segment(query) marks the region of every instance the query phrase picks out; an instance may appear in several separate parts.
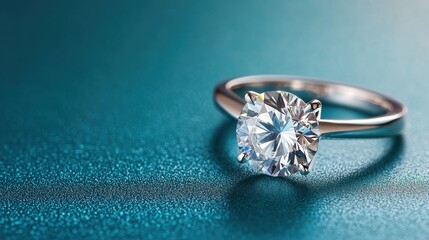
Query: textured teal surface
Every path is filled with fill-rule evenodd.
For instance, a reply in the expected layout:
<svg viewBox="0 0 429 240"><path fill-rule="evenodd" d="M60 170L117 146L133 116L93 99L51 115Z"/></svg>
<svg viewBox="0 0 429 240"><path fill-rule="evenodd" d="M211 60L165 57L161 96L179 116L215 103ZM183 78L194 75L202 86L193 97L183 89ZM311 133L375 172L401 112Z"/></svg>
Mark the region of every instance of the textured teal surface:
<svg viewBox="0 0 429 240"><path fill-rule="evenodd" d="M1 2L0 8L0 238L112 238L221 238L226 239L267 237L289 239L427 239L429 234L429 147L427 117L427 99L429 68L429 4L425 1L337 1L132 1L109 4L105 1L55 1ZM321 143L315 169L308 177L295 176L288 179L277 179L250 174L236 163L235 122L216 109L212 97L213 88L220 81L234 76L252 74L287 74L313 76L345 82L377 90L403 101L409 108L407 127L403 136L390 139L325 140Z"/></svg>

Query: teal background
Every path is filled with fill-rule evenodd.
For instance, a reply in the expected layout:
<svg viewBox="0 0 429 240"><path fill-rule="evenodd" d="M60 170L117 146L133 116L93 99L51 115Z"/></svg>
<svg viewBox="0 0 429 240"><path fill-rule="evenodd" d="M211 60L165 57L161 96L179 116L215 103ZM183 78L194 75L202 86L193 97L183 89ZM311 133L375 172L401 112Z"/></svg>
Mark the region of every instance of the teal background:
<svg viewBox="0 0 429 240"><path fill-rule="evenodd" d="M276 239L429 239L429 159L427 113L427 93L429 89L429 3L425 1L270 1L1 1L0 9L0 239L56 238L130 239L189 238L225 239L270 237ZM277 179L251 174L236 163L235 122L217 110L212 97L214 85L230 77L252 74L287 74L311 76L335 80L377 90L403 101L409 109L406 129L402 137L374 139L325 140L321 143L314 171L306 177L294 176L288 179Z"/></svg>

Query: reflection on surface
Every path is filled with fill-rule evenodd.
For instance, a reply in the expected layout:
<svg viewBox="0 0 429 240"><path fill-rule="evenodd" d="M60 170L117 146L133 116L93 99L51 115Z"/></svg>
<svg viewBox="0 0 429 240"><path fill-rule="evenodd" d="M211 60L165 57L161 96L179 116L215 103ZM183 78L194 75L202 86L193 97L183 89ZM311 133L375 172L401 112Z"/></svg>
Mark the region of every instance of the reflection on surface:
<svg viewBox="0 0 429 240"><path fill-rule="evenodd" d="M306 224L306 217L311 217L312 213L317 212L313 203L320 197L331 194L349 194L364 181L375 181L380 173L389 171L396 161L400 160L403 150L403 140L402 136L392 137L390 150L386 151L381 159L374 159L374 163L369 165L347 177L331 181L322 185L318 185L316 181L310 182L304 177L300 176L293 179L286 178L284 179L271 177L263 175L257 175L245 178L232 187L229 194L230 211L235 219L242 223L239 227L246 231L250 231L256 234L267 234L267 230L274 234L284 232L294 227L294 231L298 231L300 227Z"/></svg>
<svg viewBox="0 0 429 240"><path fill-rule="evenodd" d="M238 228L243 231L250 231L254 234L261 235L277 234L283 231L285 232L306 223L303 218L306 214L308 202L311 201L314 195L308 187L304 184L296 183L286 179L275 178L263 175L259 175L246 178L239 182L230 190L229 195L230 211L233 217L233 222L238 222L242 223Z"/></svg>
<svg viewBox="0 0 429 240"><path fill-rule="evenodd" d="M239 222L238 229L260 235L278 235L287 234L288 230L298 233L300 228L318 211L318 200L329 195L343 195L352 194L354 190L366 183L374 182L382 173L388 173L403 156L404 140L402 136L372 140L383 146L380 150L379 155L373 155L369 152L362 151L351 146L344 151L349 151L363 155L367 154L367 163L359 167L355 166L351 169L344 171L340 170L349 166L336 166L334 161L324 164L331 164L333 168L341 168L333 172L339 172L339 174L331 175L319 171L317 175L307 177L301 176L292 176L288 178L275 178L263 175L250 175L248 171L237 163L235 156L235 133L235 121L227 121L218 127L211 144L214 148L213 152L216 162L232 175L241 179L230 190L228 195L229 207L233 223ZM339 158L335 153L335 149L330 149L331 158ZM347 164L352 163L354 159L339 159ZM372 143L360 139L361 147ZM335 116L336 112L328 112L331 116ZM337 141L354 141L352 140L342 139Z"/></svg>

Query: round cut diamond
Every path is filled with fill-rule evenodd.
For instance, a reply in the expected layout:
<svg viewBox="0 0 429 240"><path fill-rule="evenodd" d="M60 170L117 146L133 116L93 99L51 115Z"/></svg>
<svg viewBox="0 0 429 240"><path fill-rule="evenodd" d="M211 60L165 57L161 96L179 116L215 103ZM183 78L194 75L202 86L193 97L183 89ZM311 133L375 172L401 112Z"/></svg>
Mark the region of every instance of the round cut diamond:
<svg viewBox="0 0 429 240"><path fill-rule="evenodd" d="M319 122L321 107L319 100L313 100L307 104L302 100L296 96L290 93L281 91L271 91L260 94L252 92L247 93L246 98L246 103L239 117L236 131L238 143L241 152L239 156L239 160L248 162L252 168L259 172L274 176L284 176L298 172L302 174L307 174L311 169L315 153L316 153L320 136Z"/></svg>

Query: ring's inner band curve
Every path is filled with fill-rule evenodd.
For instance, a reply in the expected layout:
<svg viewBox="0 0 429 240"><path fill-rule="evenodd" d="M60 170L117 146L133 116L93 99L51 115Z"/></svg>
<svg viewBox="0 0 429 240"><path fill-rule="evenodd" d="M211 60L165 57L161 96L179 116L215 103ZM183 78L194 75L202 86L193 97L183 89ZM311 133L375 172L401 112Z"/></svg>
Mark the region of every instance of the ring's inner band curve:
<svg viewBox="0 0 429 240"><path fill-rule="evenodd" d="M406 112L404 105L392 98L376 92L353 86L337 83L307 78L290 76L270 75L262 76L249 76L237 78L221 83L216 87L215 98L218 104L228 113L237 119L245 103L244 99L232 91L241 88L274 86L280 88L287 88L296 91L310 92L313 97L323 102L327 102L342 106L356 108L365 111L383 110L382 114L374 117L362 119L323 119L319 120L321 133L325 136L346 136L348 137L389 136L397 134L403 129L403 118Z"/></svg>

